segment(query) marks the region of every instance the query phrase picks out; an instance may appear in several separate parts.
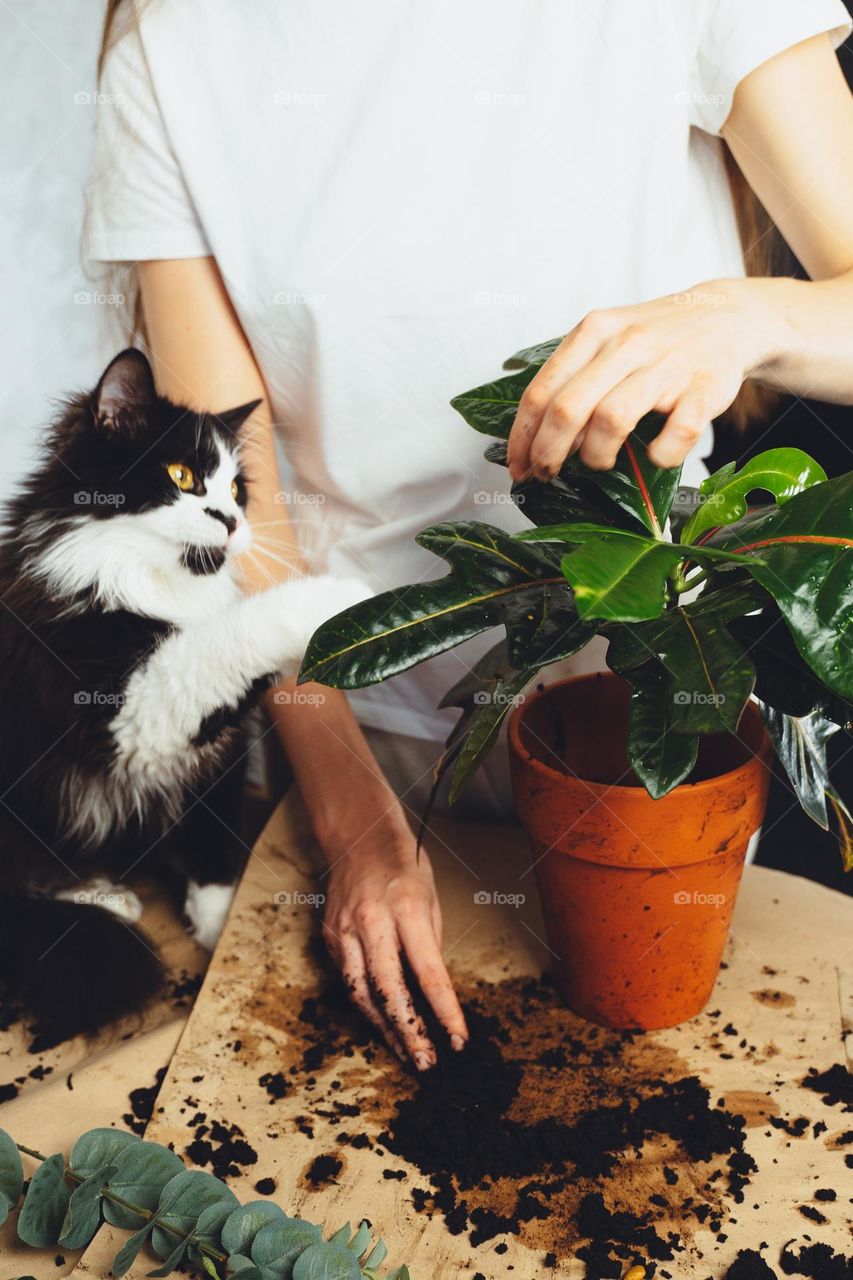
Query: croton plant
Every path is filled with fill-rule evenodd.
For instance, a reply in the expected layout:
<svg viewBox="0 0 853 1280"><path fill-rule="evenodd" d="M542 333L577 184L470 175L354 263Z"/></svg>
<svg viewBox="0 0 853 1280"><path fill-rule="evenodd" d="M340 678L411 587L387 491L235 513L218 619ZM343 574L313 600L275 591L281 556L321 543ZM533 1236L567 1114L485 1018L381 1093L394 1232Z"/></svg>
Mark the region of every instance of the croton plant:
<svg viewBox="0 0 853 1280"><path fill-rule="evenodd" d="M730 462L694 489L680 486L680 468L660 469L648 461L647 446L663 424L660 414L642 418L610 471L592 471L572 455L552 481L514 483L511 495L532 527L515 535L486 523L468 520L435 524L416 539L450 566L446 575L394 589L356 605L327 622L313 635L299 678L350 689L380 682L474 636L500 626L505 634L441 704L463 709L436 772L452 768L450 799L455 799L497 737L501 721L544 666L573 654L598 633L608 638L607 663L632 686L627 756L652 798L662 797L691 775L702 733L734 732L748 698L756 696L770 737L806 812L825 829L835 819L847 868L853 867L853 828L848 810L829 780L826 741L841 728L853 732L853 472L830 480L819 464L798 448L772 448L739 467ZM518 352L503 365L509 374L452 400L469 426L493 438L485 457L505 466L507 440L521 395L559 340Z"/></svg>

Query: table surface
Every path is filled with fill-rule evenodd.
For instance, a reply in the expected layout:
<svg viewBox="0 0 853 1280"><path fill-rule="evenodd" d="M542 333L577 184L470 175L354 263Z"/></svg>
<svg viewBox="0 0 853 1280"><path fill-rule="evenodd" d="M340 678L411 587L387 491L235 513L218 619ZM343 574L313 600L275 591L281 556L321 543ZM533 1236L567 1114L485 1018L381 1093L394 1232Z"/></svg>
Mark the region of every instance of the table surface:
<svg viewBox="0 0 853 1280"><path fill-rule="evenodd" d="M298 797L292 794L277 810L253 852L201 992L171 1058L145 1137L172 1145L184 1156L200 1133L198 1116L240 1129L258 1160L233 1166L229 1183L242 1201L258 1199L257 1180L273 1179L275 1200L288 1211L334 1227L367 1216L389 1246L389 1263L408 1262L414 1280L437 1276L532 1277L585 1275L575 1250L583 1243L571 1226L571 1189L550 1218L474 1246L467 1231L452 1235L441 1214L415 1210L412 1190L430 1186L423 1174L375 1141L413 1088L411 1077L385 1049L350 1048L348 1055L304 1064L302 1003L323 988L317 945L320 912L307 898L323 889L316 877L316 853ZM609 1205L651 1209L659 1235L676 1230L683 1247L674 1262L657 1265L674 1277L721 1278L738 1251L768 1243L764 1255L777 1272L780 1246L821 1240L840 1252L853 1252L853 1176L837 1139L853 1127L853 1117L800 1085L808 1070L844 1062L853 1005L853 901L807 881L752 866L745 871L721 977L707 1010L681 1027L635 1037L622 1061L626 1090L636 1078L698 1076L718 1100L747 1120L746 1149L759 1166L740 1206L707 1189L712 1166L691 1161L672 1143L625 1152L602 1190ZM510 1008L523 981L540 974L549 959L525 839L516 828L436 821L428 841L445 911L445 952L459 991L497 1014ZM602 1035L555 1003L538 1017L536 1033L581 1042ZM101 1278L125 1235L105 1227L69 1274ZM574 1066L548 1072L545 1090L556 1110L577 1108L582 1077ZM679 1207L686 1187L724 1223L717 1234ZM320 1153L341 1160L334 1182L314 1188L305 1172ZM655 1208L647 1197L664 1188L663 1165L679 1177L679 1197ZM341 1139L344 1114L353 1106L360 1114L346 1123L368 1134L372 1145L357 1149ZM815 1202L814 1189L836 1187L835 1203ZM139 1278L151 1270L151 1256L139 1260L129 1275ZM801 1207L816 1208L825 1219L820 1225L802 1216ZM4 1260L21 1266L25 1255L3 1249ZM519 905L495 904L500 894L525 898ZM549 1251L558 1255L555 1268L544 1271L542 1262ZM280 1071L287 1089L281 1098L272 1078ZM3 1107L0 1124L12 1129L8 1109ZM802 1136L795 1136L800 1116L809 1122ZM489 1208L488 1191L476 1202Z"/></svg>

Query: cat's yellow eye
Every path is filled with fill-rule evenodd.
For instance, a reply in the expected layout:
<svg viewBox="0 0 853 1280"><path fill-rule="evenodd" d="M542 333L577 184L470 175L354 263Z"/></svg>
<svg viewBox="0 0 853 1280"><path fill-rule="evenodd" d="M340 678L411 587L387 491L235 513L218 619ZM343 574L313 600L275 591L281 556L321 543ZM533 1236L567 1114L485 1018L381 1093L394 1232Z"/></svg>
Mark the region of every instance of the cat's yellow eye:
<svg viewBox="0 0 853 1280"><path fill-rule="evenodd" d="M194 484L194 476L192 470L184 464L178 463L173 463L167 465L167 471L170 477L180 490L186 492L192 489Z"/></svg>
<svg viewBox="0 0 853 1280"><path fill-rule="evenodd" d="M237 501L239 497L239 486L238 481L234 479L231 485L231 491L232 497Z"/></svg>

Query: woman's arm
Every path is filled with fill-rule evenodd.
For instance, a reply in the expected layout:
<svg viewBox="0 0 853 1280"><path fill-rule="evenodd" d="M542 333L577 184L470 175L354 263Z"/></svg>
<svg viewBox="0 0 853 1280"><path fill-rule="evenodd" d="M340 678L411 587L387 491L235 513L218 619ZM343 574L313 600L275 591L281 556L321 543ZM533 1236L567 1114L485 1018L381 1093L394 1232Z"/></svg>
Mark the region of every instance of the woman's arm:
<svg viewBox="0 0 853 1280"><path fill-rule="evenodd" d="M422 1022L414 1017L399 954L404 952L435 1012L459 1049L467 1037L465 1021L441 955L441 916L428 858L416 855L415 842L400 803L379 768L342 693L316 685L299 687L315 697L293 699L293 680L268 694L267 706L292 767L320 846L330 863L323 934L343 973L353 999L401 1055L409 1054L421 1069L433 1064L436 1055ZM281 486L275 454L271 416L262 377L212 258L143 262L139 268L143 308L158 390L198 409L222 410L260 397L263 403L251 418L245 456L250 492L248 515L258 544L246 565L247 585L255 591L304 570L283 506L275 500Z"/></svg>
<svg viewBox="0 0 853 1280"><path fill-rule="evenodd" d="M791 393L853 404L853 163L853 102L828 36L810 38L758 67L739 84L722 133L743 173L811 277L810 282L785 279L712 280L681 293L640 305L590 313L566 338L530 384L520 404L508 447L512 477L552 477L569 454L578 451L583 462L600 470L611 467L624 440L643 415L655 409L668 417L648 454L660 466L678 465L698 440L708 421L729 407L744 380L750 377Z"/></svg>

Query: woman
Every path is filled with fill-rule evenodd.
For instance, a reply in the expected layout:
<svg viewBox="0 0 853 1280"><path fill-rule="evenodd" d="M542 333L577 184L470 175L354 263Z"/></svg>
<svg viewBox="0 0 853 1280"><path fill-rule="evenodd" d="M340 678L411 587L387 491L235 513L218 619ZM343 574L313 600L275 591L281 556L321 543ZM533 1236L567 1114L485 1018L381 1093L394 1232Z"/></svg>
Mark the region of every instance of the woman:
<svg viewBox="0 0 853 1280"><path fill-rule="evenodd" d="M853 403L853 173L853 107L832 50L851 28L840 0L595 0L541 0L522 6L483 1L304 5L276 0L153 0L136 12L113 0L105 45L87 245L90 260L118 264L138 282L144 333L164 393L212 409L259 397L250 461L258 552L248 573L256 584L301 569L360 573L380 590L432 571L432 559L413 545L413 534L432 520L475 516L516 528L500 477L447 404L452 394L494 376L497 361L523 345L570 331L524 396L510 441L511 474L549 476L573 449L592 467L607 468L638 417L654 408L668 416L650 454L659 465L696 464L710 419L728 409L745 381ZM412 1010L401 961L404 955L456 1049L468 1032L441 954L441 917L429 864L417 858L405 811L448 728L438 698L473 660L466 646L411 674L351 697L282 686L267 703L330 867L324 933L357 1003L399 1052L426 1069L436 1050ZM760 225L745 177L812 279L745 278L739 231ZM724 143L739 167L740 207L732 202ZM751 259L771 242L766 229L745 244ZM287 490L279 477L273 434L285 452Z"/></svg>

